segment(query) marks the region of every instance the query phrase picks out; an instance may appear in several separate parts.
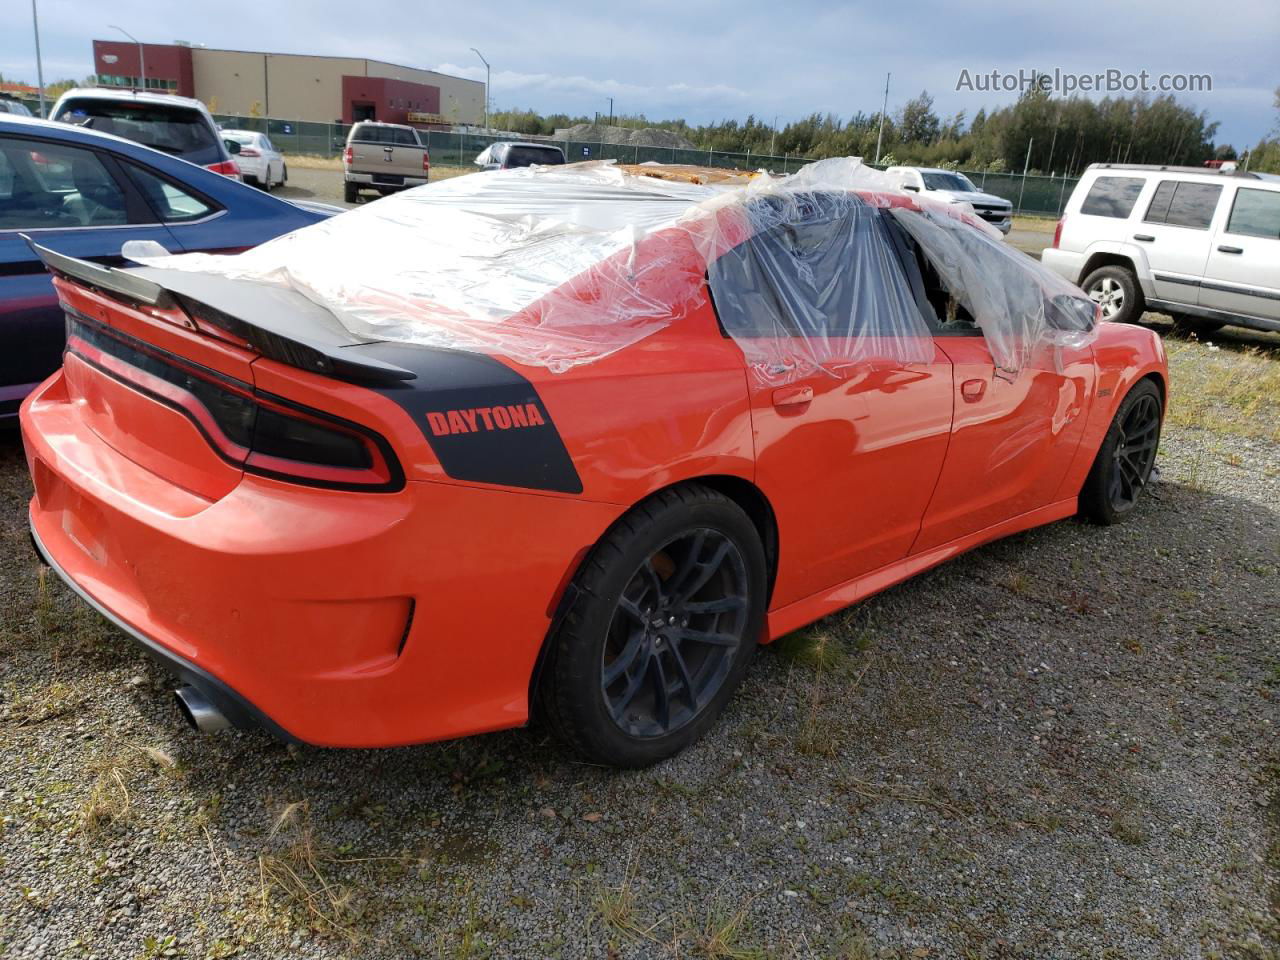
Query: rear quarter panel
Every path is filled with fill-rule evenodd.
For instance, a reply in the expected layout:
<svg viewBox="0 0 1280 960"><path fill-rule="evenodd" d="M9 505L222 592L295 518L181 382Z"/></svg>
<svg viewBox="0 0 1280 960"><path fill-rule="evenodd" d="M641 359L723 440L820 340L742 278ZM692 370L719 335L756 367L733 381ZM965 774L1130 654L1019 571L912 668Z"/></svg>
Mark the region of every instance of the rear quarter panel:
<svg viewBox="0 0 1280 960"><path fill-rule="evenodd" d="M1170 389L1167 359L1162 341L1156 332L1136 325L1101 323L1093 346L1097 375L1088 410L1088 418L1077 454L1058 491L1058 498L1063 499L1078 495L1119 406L1123 399L1139 380L1151 376L1157 380L1163 395L1166 415L1170 398Z"/></svg>

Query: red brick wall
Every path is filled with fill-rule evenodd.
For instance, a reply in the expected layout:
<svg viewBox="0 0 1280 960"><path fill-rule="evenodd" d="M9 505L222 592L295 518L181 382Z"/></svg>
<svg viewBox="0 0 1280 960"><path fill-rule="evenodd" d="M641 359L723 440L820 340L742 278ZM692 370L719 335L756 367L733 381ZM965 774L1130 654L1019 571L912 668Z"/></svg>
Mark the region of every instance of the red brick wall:
<svg viewBox="0 0 1280 960"><path fill-rule="evenodd" d="M143 44L147 79L163 79L177 82L177 90L166 91L189 97L194 96L192 53L189 47L166 44ZM93 40L93 74L98 75L107 75L141 77L138 46L130 41ZM107 62L103 57L115 57L115 63Z"/></svg>
<svg viewBox="0 0 1280 960"><path fill-rule="evenodd" d="M376 110L376 119L383 122L406 123L408 112L440 113L440 91L438 87L387 78L344 75L342 81L342 115L344 124L353 122L353 103L373 103Z"/></svg>

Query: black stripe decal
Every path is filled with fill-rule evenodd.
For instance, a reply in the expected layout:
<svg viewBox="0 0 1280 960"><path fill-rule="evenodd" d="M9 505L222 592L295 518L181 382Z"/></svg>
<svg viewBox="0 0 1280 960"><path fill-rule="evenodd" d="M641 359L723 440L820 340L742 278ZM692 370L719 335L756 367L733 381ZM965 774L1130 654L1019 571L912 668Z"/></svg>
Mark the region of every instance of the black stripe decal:
<svg viewBox="0 0 1280 960"><path fill-rule="evenodd" d="M584 486L551 416L531 382L493 357L481 354L385 342L346 348L413 371L416 379L377 390L407 411L421 431L448 477L459 480L565 493L581 493Z"/></svg>

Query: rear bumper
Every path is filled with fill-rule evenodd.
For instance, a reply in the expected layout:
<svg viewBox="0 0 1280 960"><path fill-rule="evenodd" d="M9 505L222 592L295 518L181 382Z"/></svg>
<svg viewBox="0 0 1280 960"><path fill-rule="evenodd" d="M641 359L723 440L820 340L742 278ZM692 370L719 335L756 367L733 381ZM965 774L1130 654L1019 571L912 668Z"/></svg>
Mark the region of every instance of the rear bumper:
<svg viewBox="0 0 1280 960"><path fill-rule="evenodd" d="M1084 278L1079 275L1084 263L1084 254L1051 247L1042 250L1041 263L1072 283L1079 284Z"/></svg>
<svg viewBox="0 0 1280 960"><path fill-rule="evenodd" d="M39 560L54 571L67 586L97 612L138 643L149 656L174 676L180 683L192 685L235 726L242 729L262 729L284 742L299 742L291 735L245 698L213 675L179 656L119 617L89 594L60 566L41 541L33 520L31 528L32 543Z"/></svg>
<svg viewBox="0 0 1280 960"><path fill-rule="evenodd" d="M403 176L403 184L387 184L375 183L375 174L350 172L345 174L345 180L348 182L377 187L381 189L406 189L417 186L423 185L429 182L427 177L419 177Z"/></svg>
<svg viewBox="0 0 1280 960"><path fill-rule="evenodd" d="M41 554L80 595L200 691L236 724L263 726L282 737L324 746L371 747L426 742L521 725L527 720L530 677L561 591L581 554L615 518L622 508L575 499L445 483L411 482L394 493L361 493L305 487L247 474L225 495L203 498L170 483L119 453L88 428L59 371L27 398L20 417L35 490L29 521Z"/></svg>

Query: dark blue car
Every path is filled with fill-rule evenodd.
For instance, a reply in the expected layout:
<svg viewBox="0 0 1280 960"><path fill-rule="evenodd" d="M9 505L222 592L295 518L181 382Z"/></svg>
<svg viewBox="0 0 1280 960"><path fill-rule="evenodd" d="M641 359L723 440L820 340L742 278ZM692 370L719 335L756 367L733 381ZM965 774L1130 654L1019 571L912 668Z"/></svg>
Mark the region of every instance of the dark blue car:
<svg viewBox="0 0 1280 960"><path fill-rule="evenodd" d="M247 248L332 215L322 205L306 208L281 200L222 175L127 140L63 124L5 115L0 118L0 422L16 415L21 399L61 364L65 325L48 272L20 234L61 253L109 265L124 264L120 249L127 240L153 240L172 252L230 252Z"/></svg>

